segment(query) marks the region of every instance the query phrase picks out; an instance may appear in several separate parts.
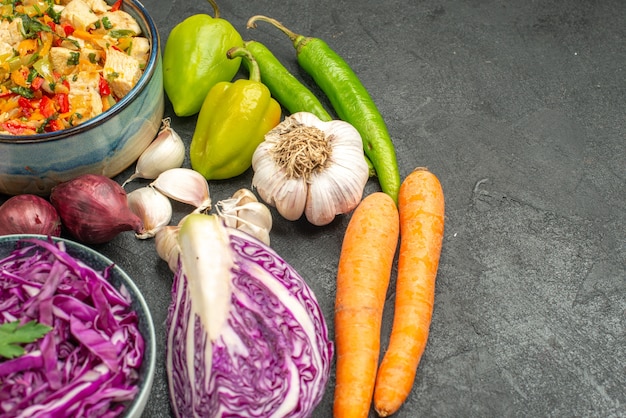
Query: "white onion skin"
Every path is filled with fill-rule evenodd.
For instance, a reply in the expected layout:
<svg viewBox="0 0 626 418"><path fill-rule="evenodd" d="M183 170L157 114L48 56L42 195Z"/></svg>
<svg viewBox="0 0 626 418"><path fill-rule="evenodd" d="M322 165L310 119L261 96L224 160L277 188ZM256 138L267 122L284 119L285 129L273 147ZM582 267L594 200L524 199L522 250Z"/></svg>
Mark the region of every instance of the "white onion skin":
<svg viewBox="0 0 626 418"><path fill-rule="evenodd" d="M53 236L60 236L61 232L61 219L58 213L52 204L45 199L39 196L31 194L21 194L9 198L5 203L0 206L0 235L19 234L37 234Z"/></svg>

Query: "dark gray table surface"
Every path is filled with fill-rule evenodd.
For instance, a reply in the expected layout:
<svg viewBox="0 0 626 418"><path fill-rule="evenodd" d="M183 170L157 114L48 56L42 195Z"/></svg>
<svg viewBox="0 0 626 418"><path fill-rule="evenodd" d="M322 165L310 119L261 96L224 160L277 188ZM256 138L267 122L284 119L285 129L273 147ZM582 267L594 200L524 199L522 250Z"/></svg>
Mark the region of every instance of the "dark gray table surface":
<svg viewBox="0 0 626 418"><path fill-rule="evenodd" d="M289 40L269 25L246 31L245 23L252 14L269 14L297 32L323 38L352 65L383 113L396 146L402 177L418 166L427 166L440 178L446 197L446 225L430 338L409 399L396 416L487 417L549 416L626 417L626 3L622 0L594 1L401 0L295 1L220 1L221 13L248 39L263 41L303 82L312 82L298 66ZM154 251L154 241L139 241L126 232L105 245L94 246L128 272L144 293L156 323L158 355L155 383L144 417L171 417L164 364L165 325L172 275ZM316 293L332 334L336 267L348 215L323 228L281 219L275 212L271 246L301 273ZM171 28L188 15L212 12L205 0L143 1L158 25L163 47ZM214 202L228 197L240 187L251 187L250 171L237 179L209 183ZM177 133L189 144L196 118L176 118L168 101L165 111ZM319 418L332 416L334 370L323 400L313 416ZM393 313L390 304L384 315L383 344L384 351ZM175 205L174 223L190 210L184 205ZM375 179L366 186L366 194L379 190ZM126 187L130 190L148 183L137 180ZM135 169L130 167L116 179L122 181ZM387 297L394 300L393 278Z"/></svg>

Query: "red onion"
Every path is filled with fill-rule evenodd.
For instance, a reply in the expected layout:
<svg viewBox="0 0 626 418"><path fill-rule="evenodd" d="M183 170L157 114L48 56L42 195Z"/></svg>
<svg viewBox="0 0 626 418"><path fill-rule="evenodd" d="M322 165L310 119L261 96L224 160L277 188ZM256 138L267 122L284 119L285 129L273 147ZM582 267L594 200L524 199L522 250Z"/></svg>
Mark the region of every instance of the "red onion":
<svg viewBox="0 0 626 418"><path fill-rule="evenodd" d="M24 194L11 197L5 203L0 206L0 235L17 234L38 234L56 236L60 236L61 230L61 220L58 213L51 203L39 196L31 194Z"/></svg>
<svg viewBox="0 0 626 418"><path fill-rule="evenodd" d="M105 176L92 174L85 174L56 186L51 190L50 200L58 212L65 228L70 235L82 242L88 244L98 244L108 242L124 231L135 231L135 233L143 233L144 227L141 219L130 210L127 203L127 195L124 189L113 180Z"/></svg>

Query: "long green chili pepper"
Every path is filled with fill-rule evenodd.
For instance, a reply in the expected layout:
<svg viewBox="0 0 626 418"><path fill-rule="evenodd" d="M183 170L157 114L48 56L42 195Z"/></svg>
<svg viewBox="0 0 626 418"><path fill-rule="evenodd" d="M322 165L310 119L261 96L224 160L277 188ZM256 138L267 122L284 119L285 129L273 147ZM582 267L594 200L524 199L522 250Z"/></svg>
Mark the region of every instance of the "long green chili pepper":
<svg viewBox="0 0 626 418"><path fill-rule="evenodd" d="M329 121L333 119L313 92L296 78L275 56L265 45L257 41L246 41L243 46L253 55L261 73L261 80L268 88L275 99L291 113L303 111L309 112L315 114L320 120ZM244 66L248 66L248 60L243 61Z"/></svg>
<svg viewBox="0 0 626 418"><path fill-rule="evenodd" d="M400 186L400 175L394 146L383 118L367 90L354 72L344 59L333 50L326 42L319 38L307 37L293 32L274 19L259 14L250 18L247 23L247 28L255 28L257 20L268 22L278 28L290 38L296 50L298 63L313 79L321 89L328 97L339 118L350 123L358 130L362 137L365 153L374 166L382 191L386 193L397 202L398 193Z"/></svg>
<svg viewBox="0 0 626 418"><path fill-rule="evenodd" d="M254 57L260 70L262 82L267 86L271 93L282 106L291 114L302 111L313 113L322 121L329 121L333 119L315 94L295 77L276 57L265 45L260 42L251 40L244 42L244 46ZM373 165L367 156L364 156L368 165L370 178L376 176L376 171ZM245 67L249 65L247 60L242 61Z"/></svg>

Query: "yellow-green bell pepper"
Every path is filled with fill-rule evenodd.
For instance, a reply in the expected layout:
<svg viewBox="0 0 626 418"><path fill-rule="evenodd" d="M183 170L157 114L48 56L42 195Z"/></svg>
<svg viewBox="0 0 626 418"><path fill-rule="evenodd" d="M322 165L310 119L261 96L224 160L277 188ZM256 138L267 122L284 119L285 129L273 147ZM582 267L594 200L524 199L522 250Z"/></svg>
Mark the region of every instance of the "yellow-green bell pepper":
<svg viewBox="0 0 626 418"><path fill-rule="evenodd" d="M190 146L190 160L192 168L200 173L208 180L218 180L231 178L244 173L251 166L253 153L259 144L264 140L265 134L279 124L281 117L281 106L271 95L270 91L261 81L259 67L252 55L243 47L230 48L227 54L229 59L241 58L249 61L249 79L239 79L233 82L218 82L208 93L201 107Z"/></svg>
<svg viewBox="0 0 626 418"><path fill-rule="evenodd" d="M164 88L176 114L182 117L191 116L198 113L205 97L213 86L219 81L231 81L238 71L240 66L240 59L229 60L226 56L226 52L232 47L243 46L243 41L241 36L231 23L224 19L220 18L220 12L215 0L208 0L214 10L214 18L207 14L200 14L192 15L176 25L171 31L167 39L163 53L163 80Z"/></svg>

